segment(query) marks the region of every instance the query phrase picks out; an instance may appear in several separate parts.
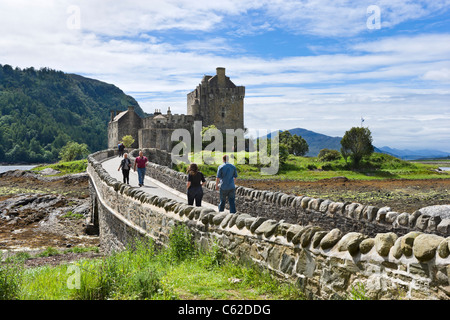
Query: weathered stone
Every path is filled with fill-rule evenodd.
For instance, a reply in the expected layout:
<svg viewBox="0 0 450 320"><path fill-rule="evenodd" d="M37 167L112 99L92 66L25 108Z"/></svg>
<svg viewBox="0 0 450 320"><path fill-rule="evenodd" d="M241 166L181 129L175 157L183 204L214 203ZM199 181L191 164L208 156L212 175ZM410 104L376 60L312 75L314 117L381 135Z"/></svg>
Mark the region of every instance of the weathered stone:
<svg viewBox="0 0 450 320"><path fill-rule="evenodd" d="M212 220L212 223L215 225L220 225L221 223L225 218L225 217L229 214L224 212L220 212L214 216Z"/></svg>
<svg viewBox="0 0 450 320"><path fill-rule="evenodd" d="M437 250L440 257L445 259L446 258L450 255L450 238L446 238L440 243Z"/></svg>
<svg viewBox="0 0 450 320"><path fill-rule="evenodd" d="M375 220L379 223L383 223L385 220L386 215L390 210L390 208L388 207L383 207L378 210Z"/></svg>
<svg viewBox="0 0 450 320"><path fill-rule="evenodd" d="M306 247L310 244L311 240L315 233L322 230L321 228L316 226L311 226L313 227L309 228L303 232L300 239L300 243L302 247Z"/></svg>
<svg viewBox="0 0 450 320"><path fill-rule="evenodd" d="M320 244L320 242L323 238L328 232L326 231L317 231L314 235L311 241L313 249L319 246Z"/></svg>
<svg viewBox="0 0 450 320"><path fill-rule="evenodd" d="M391 248L394 244L398 237L395 233L389 232L391 233L381 233L376 235L375 240L375 247L378 254L382 256L386 256L388 255Z"/></svg>
<svg viewBox="0 0 450 320"><path fill-rule="evenodd" d="M388 223L392 223L391 224L395 221L399 214L398 212L390 211L392 212L387 212L385 217L385 221Z"/></svg>
<svg viewBox="0 0 450 320"><path fill-rule="evenodd" d="M313 198L308 197L304 197L301 201L301 206L303 209L307 209L308 207L308 205L310 201Z"/></svg>
<svg viewBox="0 0 450 320"><path fill-rule="evenodd" d="M338 229L337 228L332 230L329 233L324 236L320 242L320 247L325 250L330 248L334 246L340 239L342 236L342 232Z"/></svg>
<svg viewBox="0 0 450 320"><path fill-rule="evenodd" d="M445 238L432 234L422 234L417 236L414 242L413 251L414 256L421 262L429 261L436 255L436 251L439 245Z"/></svg>
<svg viewBox="0 0 450 320"><path fill-rule="evenodd" d="M355 219L359 220L363 218L363 212L366 207L365 205L359 204L354 211L353 216Z"/></svg>
<svg viewBox="0 0 450 320"><path fill-rule="evenodd" d="M275 220L270 219L265 221L255 230L255 234L259 235L260 234L264 234L264 236L268 238L275 234L276 230L278 226L278 222Z"/></svg>
<svg viewBox="0 0 450 320"><path fill-rule="evenodd" d="M324 200L322 199L314 199L310 201L309 204L308 208L313 210L315 211L319 211L319 208L321 204Z"/></svg>
<svg viewBox="0 0 450 320"><path fill-rule="evenodd" d="M295 208L301 206L301 200L305 197L303 196L296 196L293 200L291 204L291 206Z"/></svg>
<svg viewBox="0 0 450 320"><path fill-rule="evenodd" d="M419 211L423 214L429 216L435 217L438 216L442 219L450 219L450 205L435 205L433 206L425 207L420 209Z"/></svg>
<svg viewBox="0 0 450 320"><path fill-rule="evenodd" d="M409 213L405 212L400 214L399 214L396 220L396 222L398 225L407 227L409 224Z"/></svg>
<svg viewBox="0 0 450 320"><path fill-rule="evenodd" d="M369 238L364 240L363 240L360 242L359 249L362 254L366 254L367 253L373 248L375 244L375 240L373 238Z"/></svg>
<svg viewBox="0 0 450 320"><path fill-rule="evenodd" d="M417 221L418 217L419 217L423 214L419 211L416 211L410 215L409 220L409 227L412 228L414 227Z"/></svg>
<svg viewBox="0 0 450 320"><path fill-rule="evenodd" d="M402 238L403 237L399 237L395 242L391 250L392 255L397 259L399 259L402 255L403 254L401 246Z"/></svg>
<svg viewBox="0 0 450 320"><path fill-rule="evenodd" d="M227 214L225 218L224 218L220 224L221 229L222 228L226 228L228 224L232 218L232 217L236 215L234 214Z"/></svg>
<svg viewBox="0 0 450 320"><path fill-rule="evenodd" d="M235 223L238 228L241 229L245 226L245 220L252 217L251 215L247 214L243 213L245 214L239 214L236 219Z"/></svg>
<svg viewBox="0 0 450 320"><path fill-rule="evenodd" d="M404 255L409 257L410 256L412 255L413 251L413 247L414 241L416 237L422 234L421 232L413 231L401 237L401 250Z"/></svg>
<svg viewBox="0 0 450 320"><path fill-rule="evenodd" d="M423 231L428 227L428 222L430 217L426 215L422 215L417 218L415 227L420 230Z"/></svg>
<svg viewBox="0 0 450 320"><path fill-rule="evenodd" d="M438 232L444 235L450 235L450 218L445 218L438 224L437 229Z"/></svg>
<svg viewBox="0 0 450 320"><path fill-rule="evenodd" d="M230 220L229 218L228 227L230 228L234 226L236 222L237 218L240 215L236 214L232 214Z"/></svg>
<svg viewBox="0 0 450 320"><path fill-rule="evenodd" d="M327 212L329 205L333 203L331 200L324 200L320 205L318 211L322 212L323 213Z"/></svg>
<svg viewBox="0 0 450 320"><path fill-rule="evenodd" d="M358 203L349 203L345 208L345 216L349 217L350 218L355 218L355 214L354 216L355 211L360 204Z"/></svg>
<svg viewBox="0 0 450 320"><path fill-rule="evenodd" d="M253 217L246 218L245 221L245 227L250 230L250 226L255 222L257 218L252 216Z"/></svg>
<svg viewBox="0 0 450 320"><path fill-rule="evenodd" d="M291 242L293 237L299 232L305 228L299 225L295 224L296 225L290 225L289 229L286 232L286 237L288 242Z"/></svg>
<svg viewBox="0 0 450 320"><path fill-rule="evenodd" d="M313 227L311 226L306 226L300 230L292 237L291 242L294 244L299 244L301 240L302 234Z"/></svg>
<svg viewBox="0 0 450 320"><path fill-rule="evenodd" d="M332 214L341 213L344 207L344 203L340 202L332 202L328 207L328 212Z"/></svg>
<svg viewBox="0 0 450 320"><path fill-rule="evenodd" d="M287 237L287 231L291 228L292 224L280 221L280 222L277 229L276 234L282 236ZM289 239L288 240L289 242Z"/></svg>
<svg viewBox="0 0 450 320"><path fill-rule="evenodd" d="M354 255L358 253L359 249L359 244L366 238L363 234L355 232L351 232L346 234L339 240L339 241L337 245L338 250L341 251L347 251L352 255Z"/></svg>
<svg viewBox="0 0 450 320"><path fill-rule="evenodd" d="M267 218L261 217L257 217L254 221L250 226L249 230L253 233L255 233L255 231L263 222L267 220Z"/></svg>
<svg viewBox="0 0 450 320"><path fill-rule="evenodd" d="M378 213L379 208L378 208L374 206L366 206L363 211L363 218L369 221L373 221L376 217L377 211Z"/></svg>
<svg viewBox="0 0 450 320"><path fill-rule="evenodd" d="M441 217L437 216L430 216L426 230L427 232L434 233L437 229L437 227L442 220Z"/></svg>

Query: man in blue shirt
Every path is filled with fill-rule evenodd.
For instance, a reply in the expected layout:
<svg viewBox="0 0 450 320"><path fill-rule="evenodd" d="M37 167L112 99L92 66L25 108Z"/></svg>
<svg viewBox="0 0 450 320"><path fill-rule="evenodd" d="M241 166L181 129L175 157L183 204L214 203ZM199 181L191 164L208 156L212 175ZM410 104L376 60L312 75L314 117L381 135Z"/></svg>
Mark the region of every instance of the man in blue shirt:
<svg viewBox="0 0 450 320"><path fill-rule="evenodd" d="M218 168L216 179L216 190L219 190L219 181L220 183L220 195L219 212L224 211L227 199L228 199L230 208L230 213L236 213L235 200L235 181L237 177L237 171L236 167L232 164L228 162L229 159L227 155L223 155L223 162Z"/></svg>

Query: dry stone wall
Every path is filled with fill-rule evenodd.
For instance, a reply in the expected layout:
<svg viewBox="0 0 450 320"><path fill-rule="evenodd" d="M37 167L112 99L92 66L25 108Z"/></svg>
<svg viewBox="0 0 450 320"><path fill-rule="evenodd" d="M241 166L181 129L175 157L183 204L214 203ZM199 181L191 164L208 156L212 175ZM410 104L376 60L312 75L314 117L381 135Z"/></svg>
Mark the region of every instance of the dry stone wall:
<svg viewBox="0 0 450 320"><path fill-rule="evenodd" d="M362 284L368 297L375 299L450 299L450 237L421 231L408 229L399 234L396 229L371 235L358 231L347 231L339 227L328 228L317 223L298 223L298 214L292 211L292 217L285 218L273 208L293 208L301 207L304 215L315 215L319 213L334 217L345 215L359 216L366 220L371 214L373 223L382 223L380 209L370 211L357 205L336 205L329 201L325 209L324 201L286 195L273 195L255 190L239 190L241 205L246 202L276 203L276 207L268 204L265 215L243 212L235 214L221 213L209 208L195 207L168 199L146 194L140 189L126 185L109 176L99 161L109 156L107 150L89 156L88 172L91 177L93 205L97 206L98 218L102 247L111 250L120 250L137 236L152 237L159 245L164 245L173 226L182 222L189 227L199 245L206 248L216 243L228 254L244 259L248 259L295 283L312 299L342 299L348 296L351 290ZM153 177L174 187L183 181L183 174L155 164L149 164L147 172ZM384 222L393 226L393 222L385 221L389 211L385 209ZM273 209L274 215L267 214ZM214 184L210 181L208 189Z"/></svg>

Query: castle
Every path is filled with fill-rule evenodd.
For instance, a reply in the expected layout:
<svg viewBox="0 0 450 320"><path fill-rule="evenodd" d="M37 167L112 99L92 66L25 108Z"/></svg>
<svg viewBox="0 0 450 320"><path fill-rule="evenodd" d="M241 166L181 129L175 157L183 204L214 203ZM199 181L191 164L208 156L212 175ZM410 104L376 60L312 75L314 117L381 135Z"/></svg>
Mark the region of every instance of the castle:
<svg viewBox="0 0 450 320"><path fill-rule="evenodd" d="M108 125L108 148L112 149L116 148L119 141L126 135L130 135L136 140L132 148L154 148L170 151L172 145L171 136L174 129L186 129L193 135L194 121L202 121L203 128L214 124L222 133L227 129L244 129L244 105L245 87L235 85L225 74L225 68L217 67L215 76L205 75L195 90L187 94L187 114L172 114L169 106L166 114L162 114L157 108L152 115L142 118L135 112L132 106L121 112L111 111L111 119Z"/></svg>

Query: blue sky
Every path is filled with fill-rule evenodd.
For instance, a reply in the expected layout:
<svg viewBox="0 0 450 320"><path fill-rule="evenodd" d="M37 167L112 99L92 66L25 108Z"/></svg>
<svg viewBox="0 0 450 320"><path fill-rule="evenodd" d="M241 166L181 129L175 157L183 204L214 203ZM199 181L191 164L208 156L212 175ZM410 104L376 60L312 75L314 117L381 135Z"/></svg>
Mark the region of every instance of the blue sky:
<svg viewBox="0 0 450 320"><path fill-rule="evenodd" d="M284 1L252 1L174 0L170 1L54 0L2 0L0 4L0 63L21 67L48 67L70 73L80 74L114 84L135 98L146 112L171 107L172 113L186 113L186 94L195 88L205 74L214 75L216 67L224 67L234 84L246 86L245 111L245 126L251 130L284 130L299 127L333 136L341 136L351 127L360 125L363 116L365 125L371 129L375 145L414 149L432 148L450 152L450 0L418 1L352 1L348 0Z"/></svg>

